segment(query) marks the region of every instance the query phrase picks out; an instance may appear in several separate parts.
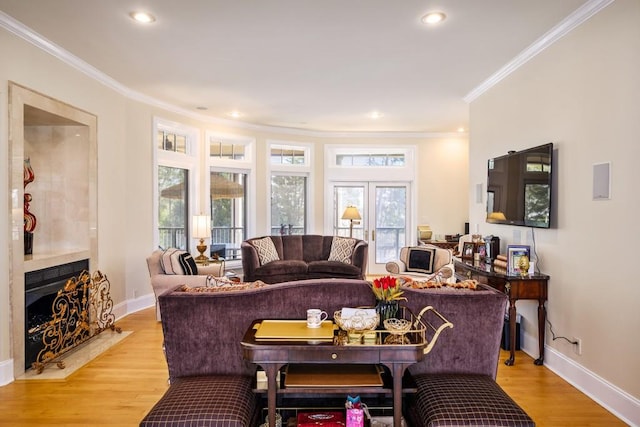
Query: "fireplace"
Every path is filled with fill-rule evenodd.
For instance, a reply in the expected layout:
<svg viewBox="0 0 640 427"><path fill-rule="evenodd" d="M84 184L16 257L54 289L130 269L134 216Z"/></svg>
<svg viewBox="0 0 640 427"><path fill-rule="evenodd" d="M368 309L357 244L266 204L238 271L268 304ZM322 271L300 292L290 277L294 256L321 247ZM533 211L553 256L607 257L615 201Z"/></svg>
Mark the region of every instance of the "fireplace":
<svg viewBox="0 0 640 427"><path fill-rule="evenodd" d="M36 361L41 350L45 348L44 339L44 333L46 328L54 318L52 306L59 290L63 289L69 279L78 276L84 271L89 271L89 259L82 260L42 269L25 273L25 368L29 368ZM72 313L62 321L69 323L64 328L74 328L79 319L79 313ZM90 296L86 295L82 304L88 304Z"/></svg>

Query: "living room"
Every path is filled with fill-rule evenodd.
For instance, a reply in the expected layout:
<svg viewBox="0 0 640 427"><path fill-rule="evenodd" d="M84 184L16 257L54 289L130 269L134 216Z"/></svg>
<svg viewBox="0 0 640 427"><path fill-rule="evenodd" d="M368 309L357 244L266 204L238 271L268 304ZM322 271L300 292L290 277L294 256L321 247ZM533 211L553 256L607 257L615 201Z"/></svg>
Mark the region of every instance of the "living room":
<svg viewBox="0 0 640 427"><path fill-rule="evenodd" d="M328 133L236 124L229 120L211 120L144 97L109 81L100 81L43 47L3 22L0 40L5 58L0 65L0 128L3 147L9 147L8 82L14 82L93 114L98 117L97 138L97 267L110 277L117 316L123 316L154 304L145 259L154 248L154 121L159 119L195 130L204 142L207 132L254 140L256 170L252 236L268 234L267 199L256 195L267 194L267 141L285 141L313 146L315 174L311 190L312 204L321 212L326 196L324 154L329 146L413 147L416 154L414 219L416 224L426 221L437 234L462 232L466 221L482 235L498 235L505 244L535 244L539 269L550 276L547 314L556 335L582 338L581 355L565 340L555 340L547 327L545 365L629 424L640 425L640 380L632 371L640 357L640 344L631 338L640 325L635 304L640 298L640 289L619 273L622 265L609 255L621 240L640 238L640 229L633 213L640 203L636 187L640 172L634 160L640 149L637 143L640 85L636 76L640 70L640 7L635 0L615 0L479 94L469 97L469 133L443 135ZM486 223L486 197L476 197L477 185L486 191L487 159L548 142L554 142L554 225L549 229L532 229ZM0 267L5 285L12 283L14 228L11 187L8 173L0 177L0 197L7 204L0 210L1 240L9 243L0 249ZM0 384L7 384L15 378L12 350L11 287L0 286ZM537 349L537 303L518 302L518 312L522 314L523 350L535 356ZM593 164L611 162L611 198L595 202L592 196ZM308 229L320 235L331 229L322 212L312 217ZM8 148L0 151L0 168L9 172L11 160ZM201 190L197 206L206 206L206 196ZM198 186L205 188L203 173ZM193 240L190 252L197 253Z"/></svg>

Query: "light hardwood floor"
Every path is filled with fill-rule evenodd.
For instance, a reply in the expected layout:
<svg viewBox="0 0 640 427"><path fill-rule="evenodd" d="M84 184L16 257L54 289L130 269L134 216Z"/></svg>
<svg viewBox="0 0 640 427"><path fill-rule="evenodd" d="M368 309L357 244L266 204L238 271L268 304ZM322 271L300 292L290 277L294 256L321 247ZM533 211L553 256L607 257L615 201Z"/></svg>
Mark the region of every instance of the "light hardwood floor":
<svg viewBox="0 0 640 427"><path fill-rule="evenodd" d="M136 426L167 388L167 368L161 348L162 332L160 324L156 322L154 309L149 308L121 319L116 324L124 330L133 333L64 380L19 380L0 388L0 426ZM532 417L539 427L548 426L625 426L622 422L586 396L544 367L534 366L531 358L522 352L517 352L515 365L509 368L502 363L507 356L507 352L502 352L497 381ZM57 369L54 365L46 369Z"/></svg>

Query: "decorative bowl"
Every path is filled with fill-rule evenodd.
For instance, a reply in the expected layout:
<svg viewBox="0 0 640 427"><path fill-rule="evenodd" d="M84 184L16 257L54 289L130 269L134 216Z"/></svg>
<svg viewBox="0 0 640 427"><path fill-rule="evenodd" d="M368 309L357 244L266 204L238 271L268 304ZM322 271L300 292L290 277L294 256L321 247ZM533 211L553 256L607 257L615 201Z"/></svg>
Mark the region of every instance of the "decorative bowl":
<svg viewBox="0 0 640 427"><path fill-rule="evenodd" d="M411 327L411 321L404 319L391 318L384 320L383 324L386 330L390 333L399 335L407 333Z"/></svg>
<svg viewBox="0 0 640 427"><path fill-rule="evenodd" d="M340 309L334 313L335 323L343 330L350 332L363 332L375 329L379 323L379 313L372 315L367 311L363 310L356 310L354 314L347 318L342 318Z"/></svg>

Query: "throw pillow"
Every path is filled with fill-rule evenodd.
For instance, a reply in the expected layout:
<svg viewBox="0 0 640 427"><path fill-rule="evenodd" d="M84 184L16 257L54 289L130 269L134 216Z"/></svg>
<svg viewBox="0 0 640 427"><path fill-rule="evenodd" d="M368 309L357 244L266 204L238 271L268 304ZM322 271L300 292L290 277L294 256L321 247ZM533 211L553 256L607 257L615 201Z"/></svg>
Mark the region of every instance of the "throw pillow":
<svg viewBox="0 0 640 427"><path fill-rule="evenodd" d="M270 237L263 237L265 238L255 239L250 241L252 245L256 248L259 257L260 265L264 265L270 262L279 260L279 256L272 240Z"/></svg>
<svg viewBox="0 0 640 427"><path fill-rule="evenodd" d="M183 272L186 275L197 275L198 273L197 265L195 261L190 253L185 252L179 254L178 259Z"/></svg>
<svg viewBox="0 0 640 427"><path fill-rule="evenodd" d="M169 248L162 253L160 261L165 274L170 275L183 274L183 270L177 261L177 257L180 252L185 252L175 248ZM172 258L176 258L176 262L172 262Z"/></svg>
<svg viewBox="0 0 640 427"><path fill-rule="evenodd" d="M347 264L351 264L351 259L357 239L334 236L332 242L331 249L328 261L338 261Z"/></svg>
<svg viewBox="0 0 640 427"><path fill-rule="evenodd" d="M434 248L422 248L417 247L408 249L407 262L407 272L416 272L428 274L432 274L434 272L434 268L436 249Z"/></svg>

